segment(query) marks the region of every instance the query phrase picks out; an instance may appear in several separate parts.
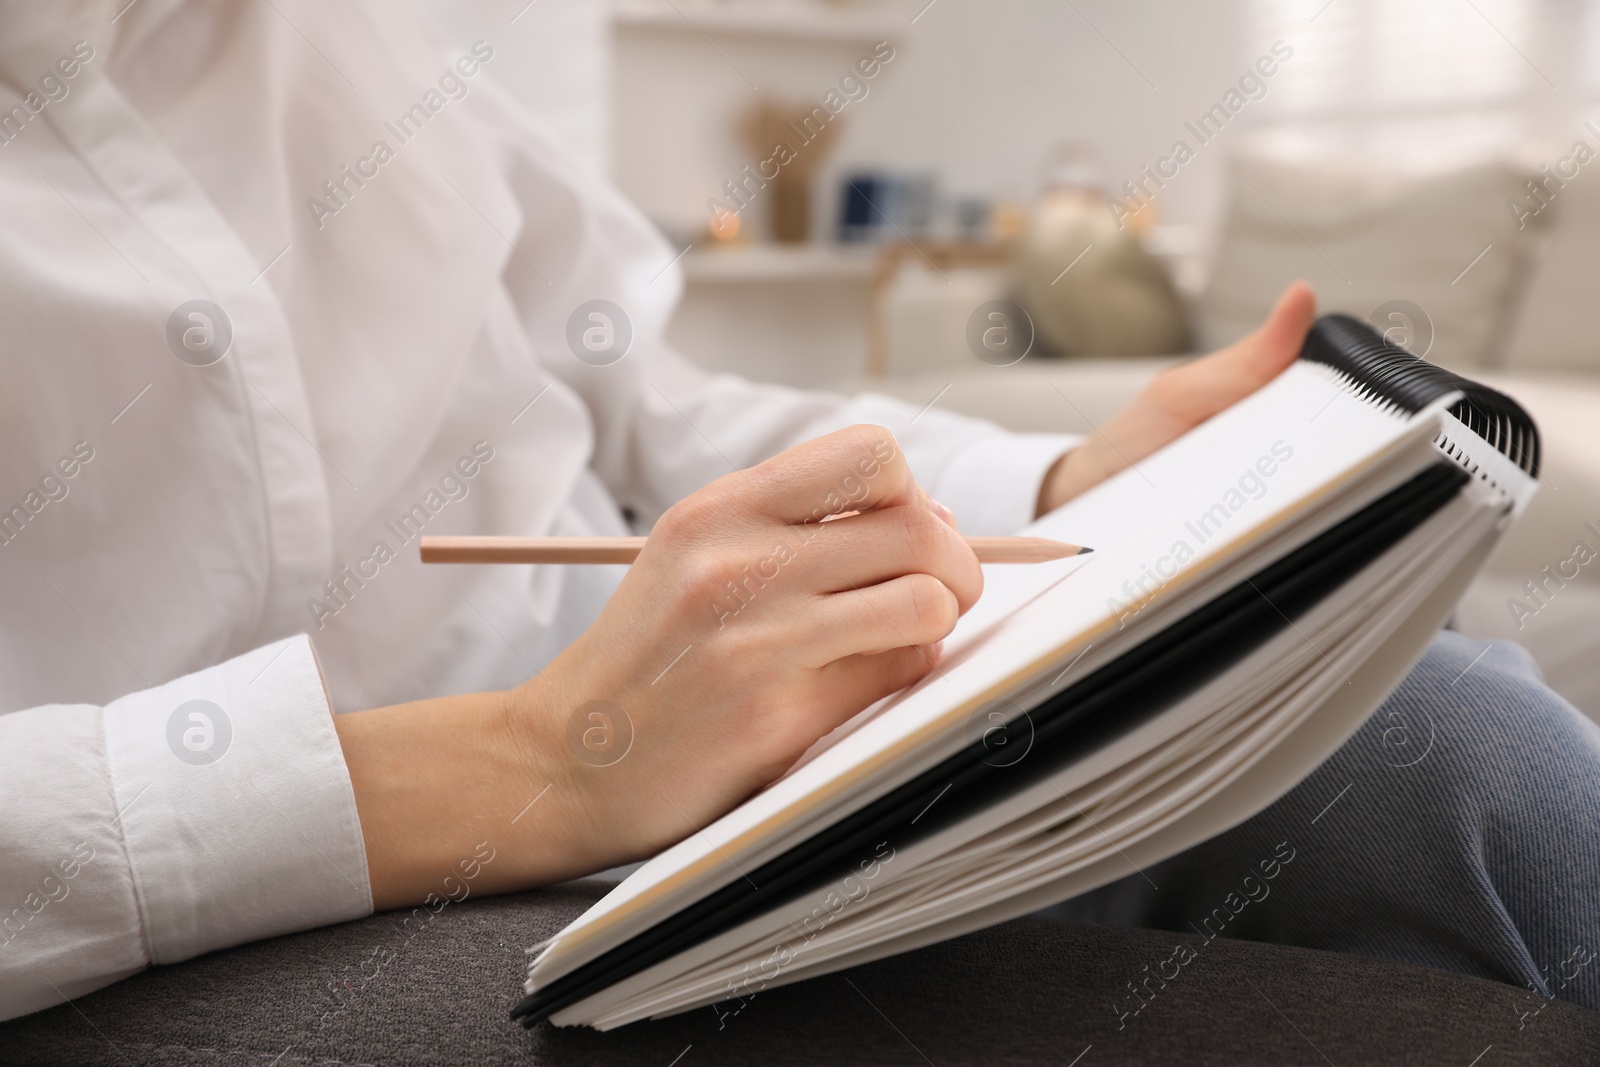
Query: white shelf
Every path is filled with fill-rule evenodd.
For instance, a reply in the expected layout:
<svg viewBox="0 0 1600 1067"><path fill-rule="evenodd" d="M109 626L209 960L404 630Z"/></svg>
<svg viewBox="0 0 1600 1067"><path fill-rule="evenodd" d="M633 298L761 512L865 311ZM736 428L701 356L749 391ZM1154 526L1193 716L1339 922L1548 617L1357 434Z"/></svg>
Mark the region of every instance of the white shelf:
<svg viewBox="0 0 1600 1067"><path fill-rule="evenodd" d="M875 258L873 248L851 249L817 245L788 246L758 244L690 252L682 261L688 283L733 284L737 283L758 284L805 282L866 282L871 276Z"/></svg>
<svg viewBox="0 0 1600 1067"><path fill-rule="evenodd" d="M903 20L892 19L880 11L832 10L820 2L799 3L768 0L676 0L676 4L661 0L612 0L613 23L619 28L659 31L679 31L712 35L757 37L828 42L873 42L893 38L907 28Z"/></svg>

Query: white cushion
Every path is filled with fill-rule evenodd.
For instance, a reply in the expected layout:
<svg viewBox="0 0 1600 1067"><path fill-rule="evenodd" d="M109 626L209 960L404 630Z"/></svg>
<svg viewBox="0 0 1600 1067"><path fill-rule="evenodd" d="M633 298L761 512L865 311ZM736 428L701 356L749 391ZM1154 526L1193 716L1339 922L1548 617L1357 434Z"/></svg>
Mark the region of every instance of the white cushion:
<svg viewBox="0 0 1600 1067"><path fill-rule="evenodd" d="M993 421L1013 431L1090 434L1126 406L1158 370L1181 361L1174 357L1146 357L1065 361L1031 356L1012 366L985 366L968 355L967 366L858 383L856 387L893 396L920 408L936 397L939 408Z"/></svg>
<svg viewBox="0 0 1600 1067"><path fill-rule="evenodd" d="M1519 194L1527 175L1509 164L1488 163L1430 177L1409 176L1345 161L1308 166L1256 157L1232 160L1226 220L1211 278L1199 301L1198 316L1202 347L1215 348L1232 342L1257 327L1285 285L1300 277L1315 287L1321 311L1343 311L1367 320L1384 303L1402 299L1420 307L1433 326L1429 361L1457 368L1498 364L1517 277L1523 270L1535 225L1521 232L1506 200Z"/></svg>

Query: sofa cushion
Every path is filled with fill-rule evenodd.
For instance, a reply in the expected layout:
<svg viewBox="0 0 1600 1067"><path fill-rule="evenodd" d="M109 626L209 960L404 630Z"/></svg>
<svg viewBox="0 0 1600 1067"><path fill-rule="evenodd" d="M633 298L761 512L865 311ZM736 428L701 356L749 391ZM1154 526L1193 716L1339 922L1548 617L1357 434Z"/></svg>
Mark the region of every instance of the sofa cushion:
<svg viewBox="0 0 1600 1067"><path fill-rule="evenodd" d="M1538 218L1547 223L1543 245L1525 285L1506 349L1505 365L1512 370L1556 370L1600 372L1600 342L1591 313L1600 290L1600 190L1600 168L1590 164L1556 192ZM1525 206L1534 199L1525 195L1517 199Z"/></svg>
<svg viewBox="0 0 1600 1067"><path fill-rule="evenodd" d="M1180 1063L1185 1065L1470 1063L1492 1045L1496 1062L1580 1063L1600 1058L1600 1015L1484 980L1327 952L1032 917L838 974L759 993L748 1000L605 1033L541 1025L527 1032L507 1019L525 973L525 946L550 936L597 898L603 886L582 882L539 892L448 905L409 939L393 914L264 942L149 971L66 1005L0 1026L0 1063L295 1067L370 1064L643 1064L703 1067L712 1064L1080 1064ZM1196 951L1175 980L1145 982L1181 941Z"/></svg>
<svg viewBox="0 0 1600 1067"><path fill-rule="evenodd" d="M1497 364L1507 337L1517 280L1525 269L1540 219L1523 231L1505 203L1520 194L1527 175L1507 164L1484 164L1425 178L1384 171L1373 166L1328 162L1313 167L1255 157L1241 157L1231 162L1225 221L1211 275L1197 308L1202 347L1209 349L1233 342L1259 325L1286 284L1299 277L1313 283L1322 311L1343 311L1367 320L1388 303L1401 300L1421 309L1421 316L1404 308L1378 316L1382 329L1401 328L1401 342L1425 341L1431 319L1432 344L1425 354L1429 360L1456 369Z"/></svg>
<svg viewBox="0 0 1600 1067"><path fill-rule="evenodd" d="M966 366L858 383L866 390L891 396L920 409L937 396L939 408L994 421L1013 431L1089 434L1128 405L1155 373L1182 360L1175 357L1138 357L1064 360L1031 355L1012 366L986 366L969 359Z"/></svg>

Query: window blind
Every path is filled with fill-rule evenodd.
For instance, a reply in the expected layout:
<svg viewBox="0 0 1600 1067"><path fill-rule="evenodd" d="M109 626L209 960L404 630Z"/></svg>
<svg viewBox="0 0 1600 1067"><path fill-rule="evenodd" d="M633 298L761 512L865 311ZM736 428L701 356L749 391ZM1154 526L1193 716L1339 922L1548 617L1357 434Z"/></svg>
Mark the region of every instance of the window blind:
<svg viewBox="0 0 1600 1067"><path fill-rule="evenodd" d="M1514 149L1545 126L1571 95L1557 84L1578 64L1600 69L1600 63L1560 62L1562 48L1578 52L1580 38L1594 41L1584 49L1600 60L1600 35L1590 11L1600 5L1531 0L1253 0L1246 6L1246 51L1281 37L1296 49L1252 118L1257 143L1288 154L1355 153L1444 166L1463 158Z"/></svg>

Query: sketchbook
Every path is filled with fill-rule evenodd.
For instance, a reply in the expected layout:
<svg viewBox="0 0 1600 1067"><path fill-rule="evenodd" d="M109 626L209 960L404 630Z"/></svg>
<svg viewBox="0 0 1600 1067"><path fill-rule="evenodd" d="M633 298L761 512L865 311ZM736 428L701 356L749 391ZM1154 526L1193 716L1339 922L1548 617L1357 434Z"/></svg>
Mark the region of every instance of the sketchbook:
<svg viewBox="0 0 1600 1067"><path fill-rule="evenodd" d="M1021 532L1096 546L1095 554L1025 567L988 566L985 593L949 638L939 668L918 684L872 706L814 746L785 776L719 820L651 860L536 952L515 1018L605 1029L710 1005L739 1004L763 990L923 946L1034 911L1134 873L1240 823L1288 791L1353 734L1418 659L1498 540L1527 505L1536 486L1540 445L1532 420L1512 399L1416 358L1353 318L1326 315L1313 327L1299 359L1271 384Z"/></svg>

